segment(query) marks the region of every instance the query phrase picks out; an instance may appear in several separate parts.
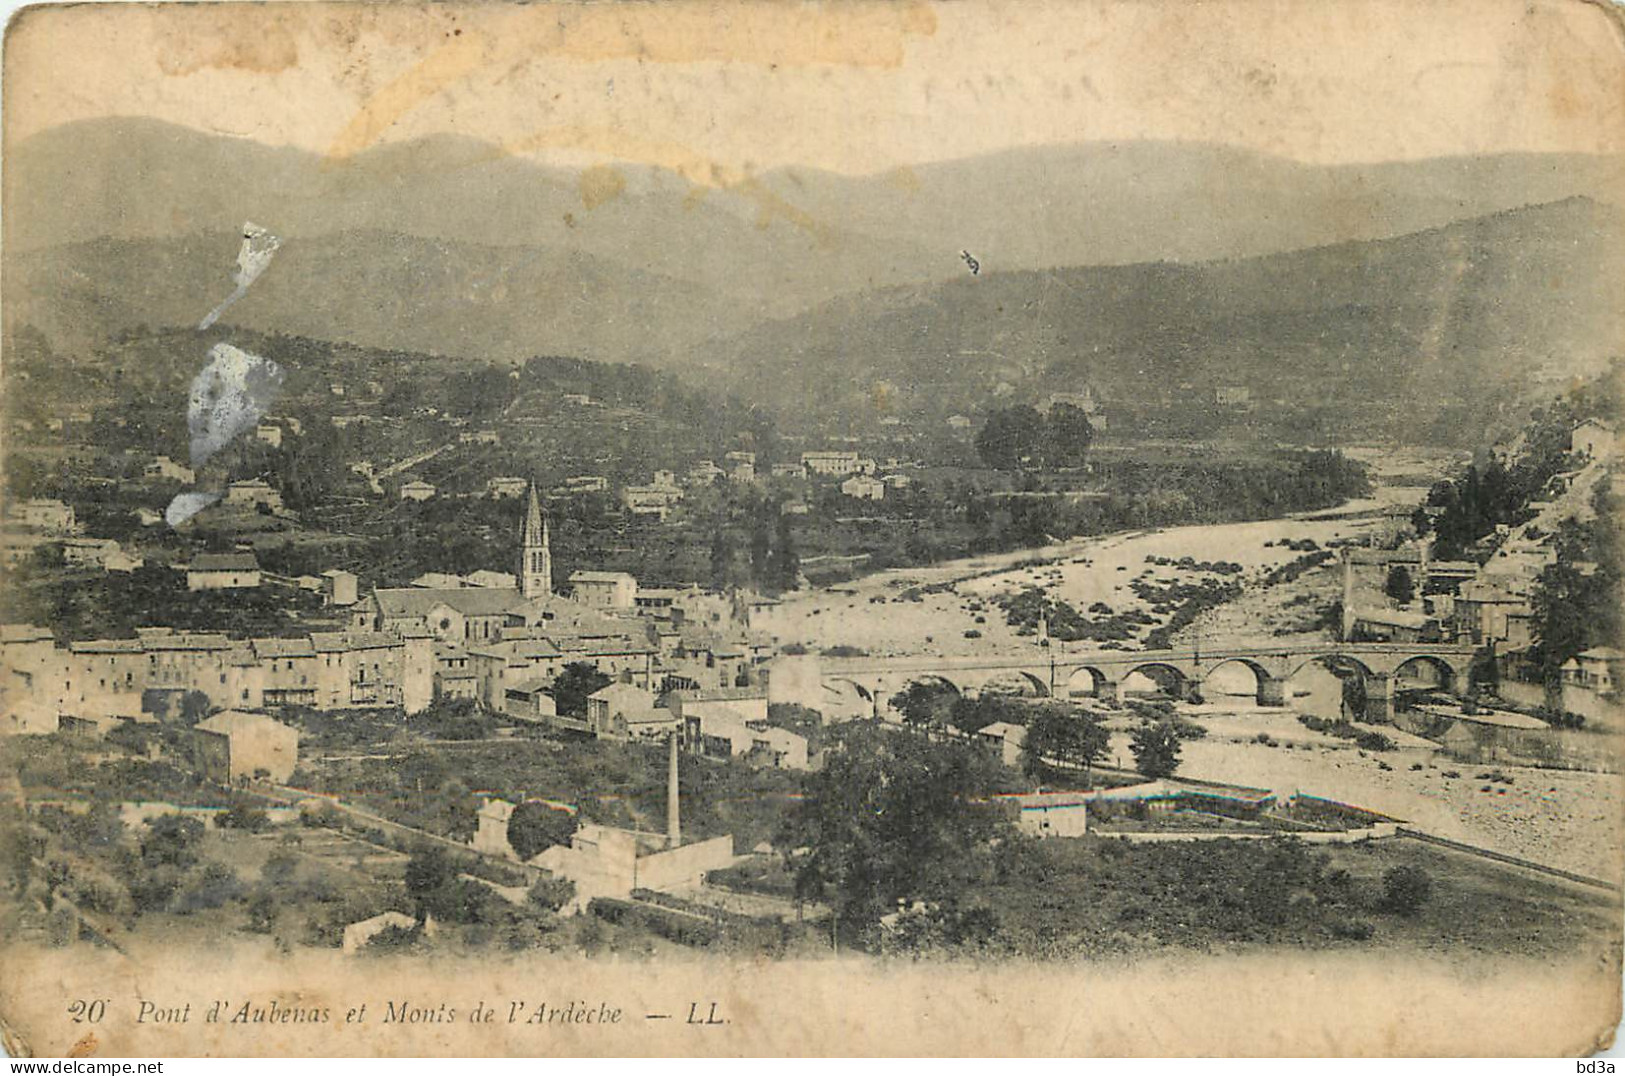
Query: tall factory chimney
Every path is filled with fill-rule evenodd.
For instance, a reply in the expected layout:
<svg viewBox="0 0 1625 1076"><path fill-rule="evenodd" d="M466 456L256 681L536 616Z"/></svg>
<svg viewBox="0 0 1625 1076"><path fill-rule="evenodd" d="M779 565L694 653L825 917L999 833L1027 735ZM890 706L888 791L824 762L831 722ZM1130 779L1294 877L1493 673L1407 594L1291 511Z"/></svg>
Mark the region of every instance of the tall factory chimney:
<svg viewBox="0 0 1625 1076"><path fill-rule="evenodd" d="M673 730L670 736L668 781L667 830L668 846L675 849L681 842L679 792L679 752L677 731Z"/></svg>

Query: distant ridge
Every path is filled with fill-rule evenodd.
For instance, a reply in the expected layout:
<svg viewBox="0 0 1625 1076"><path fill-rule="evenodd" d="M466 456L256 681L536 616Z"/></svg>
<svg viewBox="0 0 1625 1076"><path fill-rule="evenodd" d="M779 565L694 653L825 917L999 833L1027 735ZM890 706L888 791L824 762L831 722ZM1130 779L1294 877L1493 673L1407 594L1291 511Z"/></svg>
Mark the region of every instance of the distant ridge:
<svg viewBox="0 0 1625 1076"><path fill-rule="evenodd" d="M837 299L708 347L718 371L761 402L784 406L815 399L823 412L874 417L877 400L899 413L933 417L1088 384L1120 408L1148 402L1211 404L1215 385L1248 385L1259 400L1321 401L1328 423L1358 412L1386 412L1414 428L1453 419L1528 382L1532 367L1594 368L1625 351L1625 311L1618 302L1618 282L1625 271L1625 216L1616 208L1585 197L1571 197L1380 240L1354 241L1285 253L1193 264L1151 263L968 275L948 283L889 288Z"/></svg>
<svg viewBox="0 0 1625 1076"><path fill-rule="evenodd" d="M375 147L339 165L313 154L141 119L107 118L44 131L9 146L5 182L16 211L5 219L6 321L31 320L80 347L134 319L154 323L190 309L196 289L211 306L234 250L221 242L249 218L289 240L275 267L231 315L253 325L368 343L515 360L540 351L685 366L714 359L703 349L834 300L885 288L948 284L967 274L958 252L970 249L988 274L1068 267L1207 262L1416 233L1456 221L1579 195L1602 201L1625 188L1621 159L1568 155L1516 155L1334 167L1310 166L1238 149L1187 143L1088 144L1012 151L856 178L802 168L768 171L748 190L697 190L673 173L639 164L585 171L544 165L453 135Z"/></svg>

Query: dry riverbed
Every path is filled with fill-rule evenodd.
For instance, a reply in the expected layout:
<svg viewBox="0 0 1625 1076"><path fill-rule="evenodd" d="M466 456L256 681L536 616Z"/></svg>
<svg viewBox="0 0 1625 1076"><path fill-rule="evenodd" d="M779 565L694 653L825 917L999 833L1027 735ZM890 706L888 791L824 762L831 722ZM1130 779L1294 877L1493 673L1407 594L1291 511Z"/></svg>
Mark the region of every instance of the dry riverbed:
<svg viewBox="0 0 1625 1076"><path fill-rule="evenodd" d="M1358 502L1328 517L1175 528L1074 540L1037 550L962 560L927 568L881 572L832 588L786 596L779 636L816 650L845 645L876 655L919 653L1005 655L1032 653L1037 640L1009 625L997 599L1036 586L1091 618L1090 608L1099 602L1117 614L1139 612L1151 617L1124 646L1133 650L1150 630L1167 620L1131 589L1136 576L1154 585L1236 580L1251 592L1266 574L1302 557L1308 541L1317 546L1363 536L1376 521L1368 514L1376 502ZM1238 636L1269 636L1282 624L1301 624L1326 594L1326 575L1309 578L1269 589L1259 601L1244 596L1247 621L1222 625ZM1227 575L1177 563L1186 557L1195 563L1239 564L1240 574ZM1290 605L1307 587L1313 588L1312 600ZM1263 604L1282 612L1266 616ZM1149 557L1172 563L1152 564Z"/></svg>
<svg viewBox="0 0 1625 1076"><path fill-rule="evenodd" d="M1421 740L1384 727L1381 732L1404 743L1394 751L1372 753L1303 726L1290 711L1262 710L1224 714L1206 706L1184 714L1209 730L1208 737L1182 745L1180 775L1270 789L1285 797L1297 791L1351 803L1398 817L1429 833L1600 878L1620 881L1625 776L1455 761ZM1109 757L1132 766L1126 729L1113 732ZM1277 746L1256 742L1260 731L1270 736Z"/></svg>

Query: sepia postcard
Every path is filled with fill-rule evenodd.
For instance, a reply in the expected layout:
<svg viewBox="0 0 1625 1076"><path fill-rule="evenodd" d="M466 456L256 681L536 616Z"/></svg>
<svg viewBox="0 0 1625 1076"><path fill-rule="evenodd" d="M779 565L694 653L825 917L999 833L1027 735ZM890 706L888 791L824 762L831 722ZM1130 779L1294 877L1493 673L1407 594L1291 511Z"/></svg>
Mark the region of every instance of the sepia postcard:
<svg viewBox="0 0 1625 1076"><path fill-rule="evenodd" d="M1625 329L1625 7L1577 0L1030 0L339 3L45 4L16 13L5 34L0 292L0 1026L8 1053L64 1057L568 1055L1587 1055L1610 1044L1621 1010L1625 685L1619 481Z"/></svg>

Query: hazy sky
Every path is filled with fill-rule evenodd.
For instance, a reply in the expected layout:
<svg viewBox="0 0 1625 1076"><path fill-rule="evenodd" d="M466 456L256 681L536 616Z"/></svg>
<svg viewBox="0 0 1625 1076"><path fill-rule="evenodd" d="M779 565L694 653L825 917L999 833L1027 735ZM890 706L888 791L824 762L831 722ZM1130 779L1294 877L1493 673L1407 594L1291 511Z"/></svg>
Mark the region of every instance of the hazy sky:
<svg viewBox="0 0 1625 1076"><path fill-rule="evenodd" d="M1619 20L1583 1L1421 0L1142 0L1002 3L962 0L947 4L633 4L440 7L308 4L72 7L40 10L21 19L8 39L5 89L7 138L19 138L59 122L113 114L150 116L211 131L306 147L341 158L373 145L445 131L466 134L553 159L620 157L671 165L701 183L794 163L858 174L1030 144L1157 138L1227 142L1313 162L1364 161L1505 150L1625 152L1625 54Z"/></svg>

